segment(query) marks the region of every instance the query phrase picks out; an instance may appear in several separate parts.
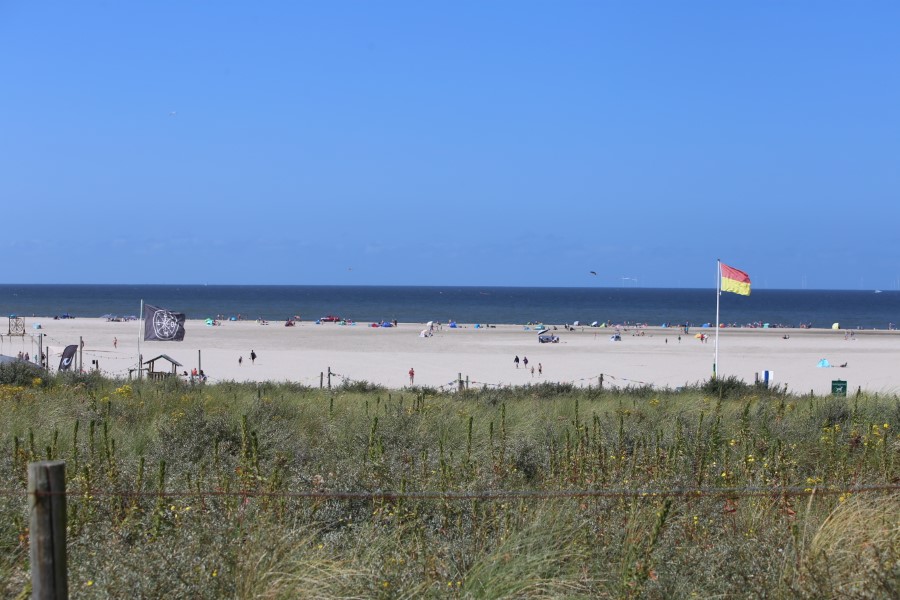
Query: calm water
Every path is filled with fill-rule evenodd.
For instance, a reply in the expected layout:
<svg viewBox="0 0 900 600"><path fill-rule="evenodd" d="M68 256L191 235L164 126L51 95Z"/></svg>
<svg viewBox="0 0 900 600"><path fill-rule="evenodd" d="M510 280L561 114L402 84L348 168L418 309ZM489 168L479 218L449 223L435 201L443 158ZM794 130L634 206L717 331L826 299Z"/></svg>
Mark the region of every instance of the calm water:
<svg viewBox="0 0 900 600"><path fill-rule="evenodd" d="M217 315L280 320L299 313L305 321L332 314L364 322L394 318L402 322L422 322L430 320L504 324L530 322L562 323L602 321L647 323L652 325L686 323L698 325L715 320L715 289L450 287L368 286L223 286L125 285L0 285L0 315L48 316L68 314L78 317L138 315L141 301L185 313L188 318L204 318ZM836 321L846 328L885 328L900 321L900 291L795 290L754 290L751 296L721 295L721 320L726 323L745 324L764 321L773 325L827 327Z"/></svg>

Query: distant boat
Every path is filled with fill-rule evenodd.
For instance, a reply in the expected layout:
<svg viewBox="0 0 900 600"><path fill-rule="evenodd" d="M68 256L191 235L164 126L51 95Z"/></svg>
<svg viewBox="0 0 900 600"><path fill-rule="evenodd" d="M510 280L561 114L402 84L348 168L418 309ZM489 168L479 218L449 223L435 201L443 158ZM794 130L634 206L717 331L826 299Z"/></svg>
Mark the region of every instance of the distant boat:
<svg viewBox="0 0 900 600"><path fill-rule="evenodd" d="M874 293L877 294L882 293L882 290L875 290Z"/></svg>

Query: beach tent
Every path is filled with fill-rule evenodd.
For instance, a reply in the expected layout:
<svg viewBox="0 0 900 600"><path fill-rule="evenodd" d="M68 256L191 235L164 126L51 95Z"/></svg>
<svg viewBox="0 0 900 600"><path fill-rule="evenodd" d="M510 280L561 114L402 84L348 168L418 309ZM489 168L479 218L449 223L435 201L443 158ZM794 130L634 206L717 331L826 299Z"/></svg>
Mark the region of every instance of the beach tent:
<svg viewBox="0 0 900 600"><path fill-rule="evenodd" d="M214 325L214 322L212 318L207 318L205 322L206 326L210 326Z"/></svg>
<svg viewBox="0 0 900 600"><path fill-rule="evenodd" d="M456 328L458 327L456 322L452 321L449 323L449 327L452 328Z"/></svg>
<svg viewBox="0 0 900 600"><path fill-rule="evenodd" d="M698 333L697 335L696 333L694 337L697 339L702 339L703 335L703 334Z"/></svg>
<svg viewBox="0 0 900 600"><path fill-rule="evenodd" d="M831 328L834 330L839 330L840 328L840 327L839 323L833 323Z"/></svg>
<svg viewBox="0 0 900 600"><path fill-rule="evenodd" d="M389 328L393 326L392 323L385 321L381 323L381 327L384 328Z"/></svg>
<svg viewBox="0 0 900 600"><path fill-rule="evenodd" d="M824 368L830 367L832 366L827 359L823 358L818 362L817 367Z"/></svg>
<svg viewBox="0 0 900 600"><path fill-rule="evenodd" d="M709 323L705 323L700 326L703 328L707 328L711 327L711 324Z"/></svg>
<svg viewBox="0 0 900 600"><path fill-rule="evenodd" d="M422 338L428 337L429 330L428 329L424 329L420 331L419 337L423 337Z"/></svg>

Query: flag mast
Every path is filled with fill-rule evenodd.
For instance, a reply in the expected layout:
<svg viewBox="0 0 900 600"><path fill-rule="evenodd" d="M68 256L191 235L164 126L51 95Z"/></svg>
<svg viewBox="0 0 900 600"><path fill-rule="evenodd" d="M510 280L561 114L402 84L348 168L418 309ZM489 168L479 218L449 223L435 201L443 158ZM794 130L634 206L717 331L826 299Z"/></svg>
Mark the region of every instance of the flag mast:
<svg viewBox="0 0 900 600"><path fill-rule="evenodd" d="M721 296L721 260L717 259L716 297L716 299L715 341L715 345L713 371L713 379L717 379L718 367L718 357L719 325L720 298Z"/></svg>
<svg viewBox="0 0 900 600"><path fill-rule="evenodd" d="M142 358L140 348L141 339L143 331L144 326L143 319L143 310L144 302L141 298L140 305L140 316L138 321L139 323L139 331L137 348L138 350L137 379L140 380L141 378L141 364Z"/></svg>

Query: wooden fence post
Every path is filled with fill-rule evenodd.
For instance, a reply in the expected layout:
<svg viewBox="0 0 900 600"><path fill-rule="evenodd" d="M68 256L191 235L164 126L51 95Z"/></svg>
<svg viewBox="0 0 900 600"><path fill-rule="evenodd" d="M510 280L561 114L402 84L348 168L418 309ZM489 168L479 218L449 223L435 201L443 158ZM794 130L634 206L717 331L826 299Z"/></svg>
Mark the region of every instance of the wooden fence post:
<svg viewBox="0 0 900 600"><path fill-rule="evenodd" d="M55 600L68 599L66 545L66 506L65 461L42 461L28 464L28 497L30 513L30 553L33 600Z"/></svg>

